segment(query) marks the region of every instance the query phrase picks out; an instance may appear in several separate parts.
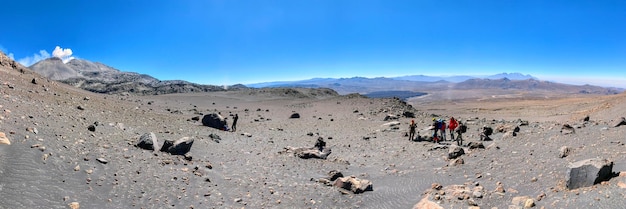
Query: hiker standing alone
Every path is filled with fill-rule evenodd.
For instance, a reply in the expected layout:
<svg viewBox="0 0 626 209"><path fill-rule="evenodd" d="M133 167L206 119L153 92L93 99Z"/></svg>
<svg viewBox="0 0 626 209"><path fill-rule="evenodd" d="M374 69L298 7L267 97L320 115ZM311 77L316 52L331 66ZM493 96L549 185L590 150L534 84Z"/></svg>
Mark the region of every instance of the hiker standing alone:
<svg viewBox="0 0 626 209"><path fill-rule="evenodd" d="M414 138L415 137L416 125L414 121L415 120L411 120L409 135L409 141L412 141Z"/></svg>
<svg viewBox="0 0 626 209"><path fill-rule="evenodd" d="M238 114L235 114L234 118L233 116L233 122L231 128L232 132L235 132L236 130L236 126L238 119Z"/></svg>

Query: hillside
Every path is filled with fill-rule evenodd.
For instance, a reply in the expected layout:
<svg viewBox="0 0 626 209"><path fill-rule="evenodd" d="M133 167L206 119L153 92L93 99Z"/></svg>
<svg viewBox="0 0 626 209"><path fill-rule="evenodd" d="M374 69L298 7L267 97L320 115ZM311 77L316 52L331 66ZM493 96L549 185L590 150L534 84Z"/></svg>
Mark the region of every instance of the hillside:
<svg viewBox="0 0 626 209"><path fill-rule="evenodd" d="M491 79L472 79L458 83L453 86L454 89L491 89L514 90L539 91L548 91L568 93L591 94L603 94L608 95L622 92L614 89L588 85L574 85L564 84L547 81L542 81L534 79L520 80L513 80L505 78L493 80Z"/></svg>
<svg viewBox="0 0 626 209"><path fill-rule="evenodd" d="M184 81L172 80L162 81L148 75L131 72L123 72L119 70L100 63L78 59L74 59L65 64L58 58L50 58L41 61L29 67L32 70L48 78L90 91L98 93L113 94L125 94L127 93L141 95L167 94L172 93L202 92L225 91L224 87L209 85L202 85ZM229 89L246 88L240 85L236 85Z"/></svg>

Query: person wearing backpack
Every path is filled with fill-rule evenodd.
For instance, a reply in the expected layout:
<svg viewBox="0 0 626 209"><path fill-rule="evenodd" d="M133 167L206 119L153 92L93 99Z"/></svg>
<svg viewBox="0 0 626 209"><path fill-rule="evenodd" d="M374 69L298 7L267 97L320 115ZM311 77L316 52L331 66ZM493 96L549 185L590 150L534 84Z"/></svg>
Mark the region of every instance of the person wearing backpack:
<svg viewBox="0 0 626 209"><path fill-rule="evenodd" d="M432 131L433 129L433 141L434 143L438 143L439 142L439 138L437 136L437 132L439 131L440 127L440 121L435 118L431 119L433 120Z"/></svg>
<svg viewBox="0 0 626 209"><path fill-rule="evenodd" d="M457 139L456 137L457 144L458 146L462 146L463 143L462 134L466 132L467 130L467 126L460 121L458 121L458 125L455 131L457 134Z"/></svg>
<svg viewBox="0 0 626 209"><path fill-rule="evenodd" d="M440 119L439 123L440 123L439 127L440 131L440 133L442 141L446 141L446 125L445 120L441 119Z"/></svg>

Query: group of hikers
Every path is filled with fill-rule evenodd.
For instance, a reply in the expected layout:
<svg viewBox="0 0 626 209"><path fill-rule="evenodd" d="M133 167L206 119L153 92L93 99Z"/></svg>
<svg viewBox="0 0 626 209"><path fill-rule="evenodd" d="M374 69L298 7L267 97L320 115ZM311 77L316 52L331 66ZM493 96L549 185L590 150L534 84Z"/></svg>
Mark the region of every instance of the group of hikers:
<svg viewBox="0 0 626 209"><path fill-rule="evenodd" d="M456 141L459 146L461 146L463 142L462 141L462 134L466 132L467 128L462 122L458 121L453 117L451 117L446 125L445 119L440 119L434 118L432 119L433 123L430 128L433 132L432 139L434 143L438 143L441 141L446 141L446 129L448 129L450 134L450 141ZM415 136L417 126L413 120L411 120L409 135L409 140L414 140L416 135ZM417 135L419 140L421 136ZM456 132L456 138L454 137Z"/></svg>

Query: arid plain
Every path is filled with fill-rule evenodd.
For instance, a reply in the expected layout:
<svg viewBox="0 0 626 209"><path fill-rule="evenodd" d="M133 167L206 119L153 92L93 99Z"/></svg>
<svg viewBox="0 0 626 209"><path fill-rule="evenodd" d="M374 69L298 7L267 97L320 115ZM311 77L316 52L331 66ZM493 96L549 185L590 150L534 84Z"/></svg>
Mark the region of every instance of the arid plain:
<svg viewBox="0 0 626 209"><path fill-rule="evenodd" d="M44 78L20 66L11 66L4 62L0 70L0 129L10 141L11 145L0 145L0 208L223 208L523 208L530 201L533 208L621 208L626 201L626 177L620 175L594 186L570 190L564 186L569 163L592 158L603 158L614 162L613 172L626 171L626 127L612 125L621 117L626 116L626 94L610 95L562 94L538 92L500 91L496 92L438 91L405 102L395 99L370 99L355 95L339 95L326 89L249 89L208 93L195 93L146 96L95 94ZM465 142L483 143L485 148L468 149L458 160L447 159L452 142L411 141L405 136L411 120L416 121L421 136L426 136L433 117L448 119L451 115L468 124L468 132L463 135ZM135 146L141 135L154 132L160 147L163 141L189 137L195 140L188 156L172 155L164 152L144 150ZM359 194L344 191L319 181L334 170L372 182L372 190ZM318 137L323 137L332 152L326 159L301 159L286 151L286 147L312 147ZM231 114L239 114L236 133L207 127L193 118L218 112L232 122ZM490 141L478 141L482 126L502 127L503 132L496 132ZM575 127L575 133L561 133L563 123ZM560 150L565 145L570 150L567 156L560 156ZM507 129L518 126L516 137L509 134ZM406 112L414 113L414 118L404 116ZM296 112L301 118L289 118Z"/></svg>

